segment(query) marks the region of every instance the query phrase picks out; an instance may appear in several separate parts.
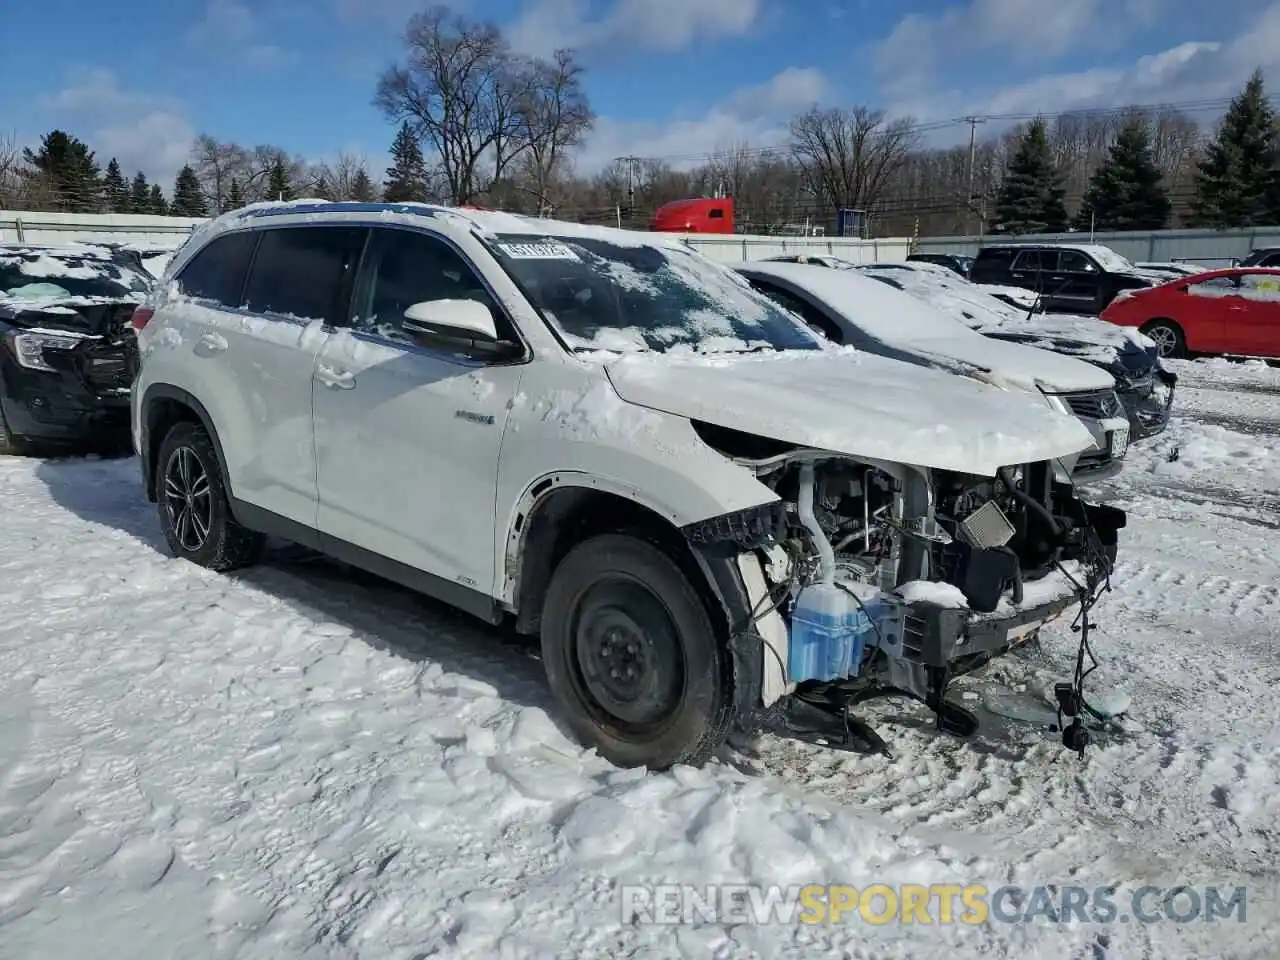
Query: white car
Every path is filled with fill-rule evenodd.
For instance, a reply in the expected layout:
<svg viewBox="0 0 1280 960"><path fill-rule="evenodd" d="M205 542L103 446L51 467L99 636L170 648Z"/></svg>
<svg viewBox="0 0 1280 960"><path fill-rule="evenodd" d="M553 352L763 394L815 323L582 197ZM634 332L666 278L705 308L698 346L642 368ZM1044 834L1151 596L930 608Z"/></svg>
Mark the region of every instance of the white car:
<svg viewBox="0 0 1280 960"><path fill-rule="evenodd" d="M972 283L944 268L926 262L868 264L857 268L868 276L914 297L985 336L1047 350L1091 363L1109 373L1115 381L1116 391L1130 425L1130 444L1163 433L1170 416L1178 377L1163 366L1156 344L1135 329L1120 327L1097 318L1019 308L994 293L1006 289ZM1012 290L1034 296L1028 291Z"/></svg>
<svg viewBox="0 0 1280 960"><path fill-rule="evenodd" d="M755 289L774 299L834 342L892 358L971 371L1021 391L1030 392L1079 417L1094 438L1094 447L1075 462L1075 479L1100 480L1118 473L1128 449L1130 424L1118 397L1114 378L1104 370L1084 361L1025 345L988 338L916 298L880 282L860 270L835 270L815 265L762 261L733 265Z"/></svg>
<svg viewBox="0 0 1280 960"><path fill-rule="evenodd" d="M313 201L249 206L211 221L176 256L151 300L134 315L142 366L132 394L132 427L146 487L173 555L221 571L254 562L270 533L400 582L487 620L540 636L547 675L569 727L616 764L659 767L707 760L736 721L750 727L771 704L819 700L817 692L892 687L930 702L954 729L963 713L943 700L947 682L1093 596L1113 562L1123 512L1084 501L1053 477L1052 464L1091 445L1077 419L978 381L831 346L726 269L671 238L479 211Z"/></svg>

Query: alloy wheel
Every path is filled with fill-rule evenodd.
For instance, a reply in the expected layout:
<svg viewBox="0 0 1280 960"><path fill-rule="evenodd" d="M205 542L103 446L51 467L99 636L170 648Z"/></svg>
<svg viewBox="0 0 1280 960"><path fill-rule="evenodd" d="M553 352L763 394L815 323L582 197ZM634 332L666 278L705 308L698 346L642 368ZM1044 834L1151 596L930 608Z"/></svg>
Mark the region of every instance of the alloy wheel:
<svg viewBox="0 0 1280 960"><path fill-rule="evenodd" d="M196 452L189 446L180 446L173 451L166 464L163 479L164 502L170 525L179 544L186 552L198 551L208 540L212 526L213 500L208 473Z"/></svg>
<svg viewBox="0 0 1280 960"><path fill-rule="evenodd" d="M1158 353L1161 357L1168 357L1175 352L1177 345L1177 336L1174 330L1166 326L1158 325L1147 330L1146 334L1156 345Z"/></svg>

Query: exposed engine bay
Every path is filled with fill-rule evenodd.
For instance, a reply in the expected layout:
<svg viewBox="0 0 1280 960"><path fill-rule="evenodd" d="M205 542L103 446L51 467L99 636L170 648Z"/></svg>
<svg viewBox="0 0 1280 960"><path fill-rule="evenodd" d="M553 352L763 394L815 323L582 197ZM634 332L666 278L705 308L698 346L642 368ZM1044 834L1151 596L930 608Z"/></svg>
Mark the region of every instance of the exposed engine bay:
<svg viewBox="0 0 1280 960"><path fill-rule="evenodd" d="M764 522L740 522L736 538L758 556L767 581L769 612L786 623L786 654L765 642L765 659L775 659L787 682L786 710L817 713L818 741L862 739L862 748L887 750L883 740L851 714L854 704L882 694L905 694L927 704L937 715L939 729L963 735L976 731L977 717L944 698L949 681L980 666L1033 635L1044 622L1078 611L1083 636L1075 682L1058 696L1073 718L1082 712L1089 611L1102 591L1116 558L1117 531L1125 525L1125 514L1116 508L1085 504L1071 484L1058 481L1050 462L1005 468L997 477L980 477L887 463L872 464L800 451L751 463L760 480L779 496L782 508ZM1063 743L1080 750L1089 737L1076 718Z"/></svg>

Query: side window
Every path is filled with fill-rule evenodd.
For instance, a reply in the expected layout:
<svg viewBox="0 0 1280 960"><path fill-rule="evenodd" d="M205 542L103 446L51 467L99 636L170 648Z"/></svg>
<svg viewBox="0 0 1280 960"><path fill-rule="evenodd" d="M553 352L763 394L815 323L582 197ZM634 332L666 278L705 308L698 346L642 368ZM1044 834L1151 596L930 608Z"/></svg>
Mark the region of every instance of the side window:
<svg viewBox="0 0 1280 960"><path fill-rule="evenodd" d="M345 317L345 305L342 301L347 279L357 264L366 231L362 228L328 226L272 228L262 232L260 244L254 259L245 296L247 309L255 313L272 314L307 322L318 320L331 324L339 322Z"/></svg>
<svg viewBox="0 0 1280 960"><path fill-rule="evenodd" d="M1006 269L1011 266L1018 252L1009 248L996 248L984 248L979 251L975 259L975 265L980 265L985 268L996 269Z"/></svg>
<svg viewBox="0 0 1280 960"><path fill-rule="evenodd" d="M469 299L484 303L493 315L500 339L518 340L514 330L473 269L453 248L441 239L423 233L397 229L375 228L372 233L353 315L353 325L357 329L408 343L415 342L401 330L404 312L415 303L449 299Z"/></svg>
<svg viewBox="0 0 1280 960"><path fill-rule="evenodd" d="M1059 270L1067 272L1080 273L1098 273L1097 267L1087 256L1077 251L1065 250L1060 252Z"/></svg>
<svg viewBox="0 0 1280 960"><path fill-rule="evenodd" d="M786 290L769 283L753 279L749 282L759 292L768 297L780 306L801 318L805 324L831 342L842 345L844 339L841 329L823 313L799 297Z"/></svg>
<svg viewBox="0 0 1280 960"><path fill-rule="evenodd" d="M1267 255L1266 255L1258 265L1268 267L1275 267L1280 266L1280 253L1272 253Z"/></svg>
<svg viewBox="0 0 1280 960"><path fill-rule="evenodd" d="M1190 284L1185 288L1187 293L1191 295L1214 298L1218 298L1235 295L1237 291L1238 281L1235 277L1223 276Z"/></svg>
<svg viewBox="0 0 1280 960"><path fill-rule="evenodd" d="M1056 256L1050 251L1028 250L1020 253L1014 264L1014 269L1025 271L1045 271L1055 269Z"/></svg>
<svg viewBox="0 0 1280 960"><path fill-rule="evenodd" d="M194 299L209 301L231 309L239 309L246 275L258 236L255 231L222 235L200 250L178 275L177 282L180 293Z"/></svg>
<svg viewBox="0 0 1280 960"><path fill-rule="evenodd" d="M1245 274L1240 277L1239 284L1239 294L1246 299L1270 302L1280 302L1280 275L1268 274Z"/></svg>

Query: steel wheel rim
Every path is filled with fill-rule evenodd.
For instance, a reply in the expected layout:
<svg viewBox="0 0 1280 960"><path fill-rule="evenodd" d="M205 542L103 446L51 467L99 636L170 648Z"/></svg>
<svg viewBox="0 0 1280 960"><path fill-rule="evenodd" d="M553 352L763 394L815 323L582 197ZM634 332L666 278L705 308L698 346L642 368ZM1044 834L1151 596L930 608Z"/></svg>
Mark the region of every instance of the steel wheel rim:
<svg viewBox="0 0 1280 960"><path fill-rule="evenodd" d="M572 621L571 680L597 721L624 739L647 739L666 727L677 712L684 695L686 663L678 632L664 603L646 587L626 577L598 581L581 596Z"/></svg>
<svg viewBox="0 0 1280 960"><path fill-rule="evenodd" d="M183 445L172 452L166 464L163 479L164 502L170 525L179 544L184 551L191 552L199 550L208 540L212 525L212 494L208 474L196 451Z"/></svg>
<svg viewBox="0 0 1280 960"><path fill-rule="evenodd" d="M1167 357L1172 353L1176 345L1176 336L1173 330L1166 326L1161 325L1150 328L1147 332L1147 336L1155 342L1158 353L1161 357Z"/></svg>

